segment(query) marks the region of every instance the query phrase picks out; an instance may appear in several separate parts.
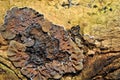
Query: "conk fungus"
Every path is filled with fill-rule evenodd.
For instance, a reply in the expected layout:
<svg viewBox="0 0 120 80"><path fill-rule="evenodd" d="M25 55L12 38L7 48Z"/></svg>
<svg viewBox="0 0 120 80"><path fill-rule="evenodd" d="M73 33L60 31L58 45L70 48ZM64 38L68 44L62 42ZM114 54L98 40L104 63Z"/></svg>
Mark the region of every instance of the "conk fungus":
<svg viewBox="0 0 120 80"><path fill-rule="evenodd" d="M69 73L75 73L83 69L83 59L84 57L83 52L78 46L73 39L74 37L70 36L72 32L70 33L62 27L57 25L52 24L52 23L45 19L43 15L30 8L25 7L23 8L19 8L15 7L10 10L7 13L5 17L4 23L0 29L0 32L4 39L6 39L8 42L9 47L8 50L8 56L9 58L16 68L20 68L22 74L26 76L28 79L35 80L46 80L50 78L57 79L61 78L64 74ZM77 26L76 34L80 35L78 31L79 27ZM76 31L72 30L75 35L75 32Z"/></svg>

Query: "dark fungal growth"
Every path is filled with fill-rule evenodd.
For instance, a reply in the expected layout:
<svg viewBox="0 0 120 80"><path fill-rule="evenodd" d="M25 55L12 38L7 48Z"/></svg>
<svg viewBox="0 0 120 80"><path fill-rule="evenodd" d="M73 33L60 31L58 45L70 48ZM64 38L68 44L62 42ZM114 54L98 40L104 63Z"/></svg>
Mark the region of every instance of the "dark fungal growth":
<svg viewBox="0 0 120 80"><path fill-rule="evenodd" d="M16 68L20 68L22 74L26 76L28 78L32 80L46 80L50 78L57 79L61 78L64 74L69 73L76 73L81 70L82 70L83 66L83 57L84 59L83 51L80 49L79 49L77 44L73 41L71 36L67 30L60 26L52 24L52 23L45 19L43 15L30 8L25 7L23 8L19 8L15 7L8 11L5 17L4 23L1 28L0 31L0 32L5 40L6 39L8 42L9 47L8 50L8 56L9 58ZM80 35L78 32L77 35Z"/></svg>
<svg viewBox="0 0 120 80"><path fill-rule="evenodd" d="M1 54L0 59L0 63L7 68L9 69L4 70L10 73L6 70L10 69L19 79L20 80L26 79L31 80L58 80L62 79L67 80L71 78L72 79L85 80L119 80L120 78L120 55L119 44L118 46L120 36L115 34L119 34L119 28L114 29L114 26L119 27L119 25L115 25L109 29L104 28L103 30L98 30L100 34L104 34L105 35L100 35L95 33L94 29L92 29L95 34L91 35L84 34L80 35L80 27L79 25L75 26L68 30L64 29L64 27L56 25L53 24L46 19L45 20L43 15L30 8L24 7L26 8L13 8L7 12L5 19L4 25L0 25L0 52ZM12 77L11 74L10 77ZM7 54L8 56L5 55Z"/></svg>

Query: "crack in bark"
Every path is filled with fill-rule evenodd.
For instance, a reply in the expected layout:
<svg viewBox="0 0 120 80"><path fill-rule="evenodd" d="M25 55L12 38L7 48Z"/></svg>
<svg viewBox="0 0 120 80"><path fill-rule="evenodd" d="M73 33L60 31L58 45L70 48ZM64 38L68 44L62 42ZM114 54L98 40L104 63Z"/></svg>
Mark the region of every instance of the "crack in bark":
<svg viewBox="0 0 120 80"><path fill-rule="evenodd" d="M0 61L0 65L1 64L5 66L15 74L18 78L19 79L23 80L22 79L22 78L18 76L18 75L11 67L4 63ZM6 60L9 60L12 64L14 66L12 62L8 59L1 56L0 57L1 57Z"/></svg>

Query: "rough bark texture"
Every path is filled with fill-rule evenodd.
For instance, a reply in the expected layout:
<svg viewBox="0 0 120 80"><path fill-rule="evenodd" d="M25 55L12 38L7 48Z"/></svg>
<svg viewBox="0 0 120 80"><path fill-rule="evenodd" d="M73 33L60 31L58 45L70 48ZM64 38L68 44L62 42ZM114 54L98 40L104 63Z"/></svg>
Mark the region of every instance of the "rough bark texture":
<svg viewBox="0 0 120 80"><path fill-rule="evenodd" d="M94 35L94 38L88 35L81 35L79 32L80 28L79 26L75 26L68 30L66 30L62 27L55 25L44 19L43 20L43 16L38 13L33 12L33 14L29 14L29 9L31 12L31 9L25 8L17 9L19 8L15 8L10 11L7 14L5 18L5 22L0 28L1 33L0 36L0 74L1 80L20 80L18 79L26 80L32 78L34 79L32 80L45 80L49 78L57 79L59 78L63 80L119 80L120 78L120 48L119 50L120 44L119 46L120 39L119 41L120 35L120 26L119 22L115 24L114 25L113 27L109 28L102 28L98 29L94 28L91 34ZM38 39L38 42L42 42L47 44L50 40L49 44L53 47L48 47L49 48L45 49L47 56L43 55L41 55L45 52L41 52L40 57L40 58L33 54L27 53L30 49L29 47L34 46L32 45L36 43L33 39ZM26 11L26 9L28 13L27 18L23 11ZM36 48L40 48L42 50L41 47L47 47L43 45L39 47ZM33 36L27 36L29 32ZM44 41L40 39L47 39L48 41ZM35 61L31 62L31 57ZM55 49L53 48L57 48L58 52L57 53ZM16 13L14 17L12 12ZM27 20L22 22L23 18ZM36 23L38 23L41 25L36 25ZM32 17L30 15L35 18L30 18L28 17ZM22 15L16 15L18 14L24 14ZM54 41L58 39L58 42ZM41 61L41 56L43 57L44 56ZM38 53L34 52L32 52L36 54ZM25 62L29 60L30 62ZM23 36L18 36L18 35L22 35ZM29 49L28 51L25 48ZM18 13L16 12L18 9ZM37 51L40 53L39 50ZM6 75L11 74L8 76ZM30 43L27 42L30 41ZM56 47L59 46L59 48ZM23 16L22 18L20 17ZM42 25L42 30L41 28ZM18 28L15 27L20 27ZM36 29L38 28L39 30ZM38 37L43 37L41 38ZM35 51L37 50L32 50Z"/></svg>

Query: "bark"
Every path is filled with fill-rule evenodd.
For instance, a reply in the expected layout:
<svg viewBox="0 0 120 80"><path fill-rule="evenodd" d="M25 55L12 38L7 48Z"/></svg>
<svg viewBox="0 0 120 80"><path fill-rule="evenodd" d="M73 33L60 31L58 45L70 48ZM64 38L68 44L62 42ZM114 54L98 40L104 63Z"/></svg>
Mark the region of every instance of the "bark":
<svg viewBox="0 0 120 80"><path fill-rule="evenodd" d="M120 28L118 24L115 28L115 25L114 25L109 28L97 28L98 30L93 29L92 33L90 34L95 37L94 38L90 38L92 37L88 35L84 35L82 36L76 32L74 32L74 27L71 31L73 30L73 32L69 34L71 34L72 41L73 40L79 49L83 50L84 54L83 65L83 69L78 71L78 72L74 74L75 73L64 74L64 76L60 79L65 80L119 80L120 78L120 48L119 50L120 44ZM27 80L27 77L21 73L20 69L16 67L13 63L8 57L7 55L8 53L7 51L9 46L6 40L0 35L0 79L3 80ZM81 43L81 40L83 45L79 44ZM33 80L37 80L39 78L37 78ZM12 38L11 35L10 38ZM58 36L57 36L58 38L60 37ZM46 31L48 31L47 29ZM99 31L99 35L98 33ZM75 57L74 55L73 57Z"/></svg>

